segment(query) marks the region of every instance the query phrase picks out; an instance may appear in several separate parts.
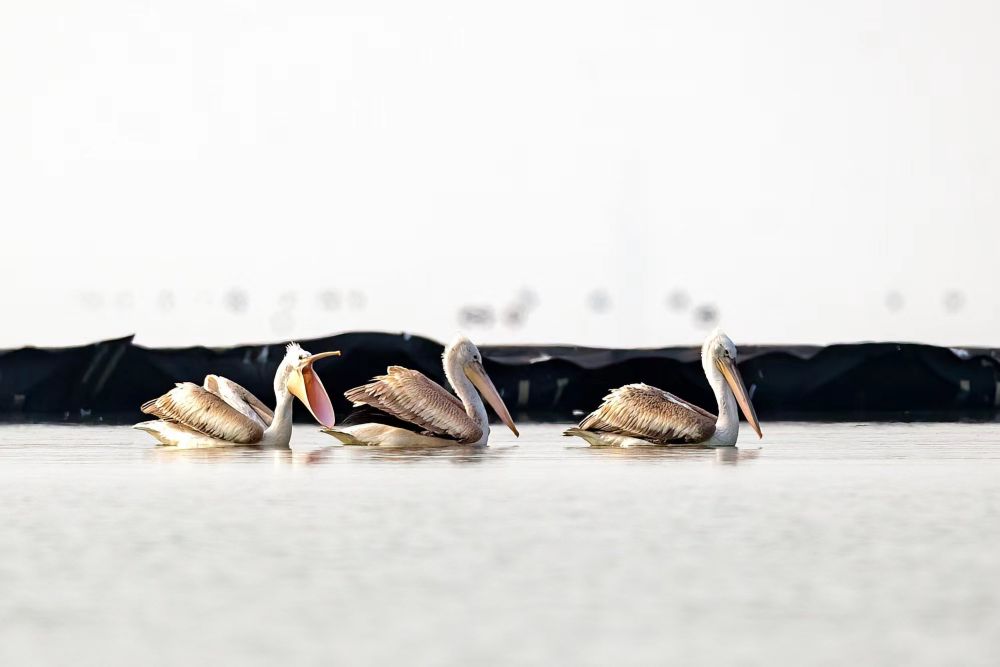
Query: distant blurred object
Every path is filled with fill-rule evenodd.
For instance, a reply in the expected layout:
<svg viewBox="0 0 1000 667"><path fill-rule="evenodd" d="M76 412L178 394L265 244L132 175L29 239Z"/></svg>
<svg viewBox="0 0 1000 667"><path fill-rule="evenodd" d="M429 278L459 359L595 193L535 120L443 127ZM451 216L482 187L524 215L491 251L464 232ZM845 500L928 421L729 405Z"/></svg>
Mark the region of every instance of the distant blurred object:
<svg viewBox="0 0 1000 667"><path fill-rule="evenodd" d="M691 301L689 296L684 290L676 289L668 294L666 301L668 308L675 311L681 311L687 309L689 306Z"/></svg>
<svg viewBox="0 0 1000 667"><path fill-rule="evenodd" d="M367 298L365 294L358 290L352 290L348 293L347 302L350 308L356 310L363 310L367 304Z"/></svg>
<svg viewBox="0 0 1000 667"><path fill-rule="evenodd" d="M902 309L904 302L902 294L895 290L888 292L885 298L885 305L888 310L892 312L896 312Z"/></svg>
<svg viewBox="0 0 1000 667"><path fill-rule="evenodd" d="M530 288L523 288L518 291L516 298L517 302L529 310L533 310L539 305L540 301L536 292Z"/></svg>
<svg viewBox="0 0 1000 667"><path fill-rule="evenodd" d="M224 296L223 301L226 308L230 311L236 313L241 313L245 312L248 306L248 295L243 289L235 288L227 292Z"/></svg>
<svg viewBox="0 0 1000 667"><path fill-rule="evenodd" d="M950 290L944 294L943 303L946 312L951 313L956 313L962 310L965 304L965 297L959 290Z"/></svg>
<svg viewBox="0 0 1000 667"><path fill-rule="evenodd" d="M517 303L506 306L503 312L503 323L508 326L514 328L522 326L527 318L528 314L528 310L524 305Z"/></svg>
<svg viewBox="0 0 1000 667"><path fill-rule="evenodd" d="M490 306L476 306L470 305L461 307L458 313L458 321L461 327L489 327L493 325L495 320L495 316L493 310Z"/></svg>
<svg viewBox="0 0 1000 667"><path fill-rule="evenodd" d="M339 309L341 302L341 296L336 290L328 289L320 292L318 296L318 301L323 309L330 311Z"/></svg>
<svg viewBox="0 0 1000 667"><path fill-rule="evenodd" d="M532 290L528 288L523 288L517 292L513 302L504 307L502 319L505 325L512 328L516 328L524 325L529 315L539 304L539 299L536 293Z"/></svg>
<svg viewBox="0 0 1000 667"><path fill-rule="evenodd" d="M290 310L297 304L297 294L292 291L286 291L279 295L278 302L280 308Z"/></svg>
<svg viewBox="0 0 1000 667"><path fill-rule="evenodd" d="M104 296L95 291L85 291L80 296L81 303L86 310L96 310L102 308L104 304Z"/></svg>
<svg viewBox="0 0 1000 667"><path fill-rule="evenodd" d="M174 294L170 291L165 290L160 292L159 292L156 298L156 304L157 308L163 311L171 311L175 306L175 299Z"/></svg>
<svg viewBox="0 0 1000 667"><path fill-rule="evenodd" d="M587 307L595 313L602 314L608 311L612 305L610 295L603 289L595 289L588 294L586 301Z"/></svg>
<svg viewBox="0 0 1000 667"><path fill-rule="evenodd" d="M133 295L129 292L119 292L115 298L115 307L121 310L132 310L134 303Z"/></svg>
<svg viewBox="0 0 1000 667"><path fill-rule="evenodd" d="M701 328L706 329L716 325L719 320L719 313L717 308L711 304L701 304L696 307L693 312L695 324Z"/></svg>

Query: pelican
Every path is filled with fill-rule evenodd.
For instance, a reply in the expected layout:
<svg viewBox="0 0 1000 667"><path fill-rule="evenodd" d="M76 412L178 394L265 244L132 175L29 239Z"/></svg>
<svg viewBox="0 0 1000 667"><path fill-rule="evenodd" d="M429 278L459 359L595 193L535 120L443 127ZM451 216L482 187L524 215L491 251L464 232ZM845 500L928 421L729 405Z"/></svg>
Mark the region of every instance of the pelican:
<svg viewBox="0 0 1000 667"><path fill-rule="evenodd" d="M737 351L733 341L719 329L708 336L702 347L702 366L717 399L718 417L701 408L660 389L644 384L631 384L612 390L598 409L587 416L579 425L564 432L565 436L579 436L594 446L681 445L700 445L710 447L736 446L739 430L737 403L759 438L762 434L757 417L736 365Z"/></svg>
<svg viewBox="0 0 1000 667"><path fill-rule="evenodd" d="M443 352L443 364L446 377L458 398L420 372L397 366L390 366L385 375L376 377L369 383L349 390L344 394L359 410L338 427L322 430L347 445L373 445L391 447L466 445L487 445L490 430L489 419L481 395L486 399L507 427L517 436L518 431L504 403L482 365L482 357L477 347L465 337L459 335ZM359 415L373 420L349 425Z"/></svg>
<svg viewBox="0 0 1000 667"><path fill-rule="evenodd" d="M161 444L184 448L200 448L251 445L266 447L287 448L290 444L292 428L292 395L303 402L317 421L325 426L332 426L335 422L334 411L328 395L312 366L319 359L340 355L339 351L311 354L292 342L287 346L285 355L277 370L274 380L276 408L273 412L242 386L221 376L207 375L202 387L190 382L179 383L167 393L142 405L141 411L160 419L138 423L133 428L151 433Z"/></svg>

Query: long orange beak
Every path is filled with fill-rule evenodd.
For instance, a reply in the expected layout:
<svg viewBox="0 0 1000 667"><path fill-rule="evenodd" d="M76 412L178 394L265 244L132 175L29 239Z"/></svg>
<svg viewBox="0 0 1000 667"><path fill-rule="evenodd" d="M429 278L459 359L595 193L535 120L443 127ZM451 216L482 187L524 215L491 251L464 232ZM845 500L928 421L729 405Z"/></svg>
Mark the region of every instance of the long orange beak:
<svg viewBox="0 0 1000 667"><path fill-rule="evenodd" d="M466 375L473 383L479 392L491 406L506 426L518 437L519 433L503 401L481 363L477 361L470 361L465 364L464 369Z"/></svg>
<svg viewBox="0 0 1000 667"><path fill-rule="evenodd" d="M313 364L320 359L340 355L340 351L332 351L312 355L300 361L298 366L292 371L286 385L289 391L301 401L307 407L318 423L328 428L335 426L335 416L332 403L319 377L313 369Z"/></svg>
<svg viewBox="0 0 1000 667"><path fill-rule="evenodd" d="M757 434L759 438L762 438L762 432L757 417L756 413L743 382L740 374L734 362L731 358L726 358L717 362L717 365L732 390L743 413L750 425Z"/></svg>

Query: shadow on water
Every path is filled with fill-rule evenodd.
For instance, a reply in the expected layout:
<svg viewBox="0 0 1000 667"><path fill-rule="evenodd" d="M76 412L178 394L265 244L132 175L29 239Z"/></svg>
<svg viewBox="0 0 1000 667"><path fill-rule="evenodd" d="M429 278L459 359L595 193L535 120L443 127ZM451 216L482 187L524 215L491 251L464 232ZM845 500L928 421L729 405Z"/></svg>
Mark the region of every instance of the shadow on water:
<svg viewBox="0 0 1000 667"><path fill-rule="evenodd" d="M150 458L158 464L208 464L231 463L256 463L268 461L281 465L286 464L319 463L327 459L327 449L303 452L294 452L288 449L261 449L253 446L188 449L171 447L156 447L149 450Z"/></svg>
<svg viewBox="0 0 1000 667"><path fill-rule="evenodd" d="M517 445L485 447L460 446L432 448L423 447L395 448L331 446L308 451L294 451L286 449L259 449L253 446L197 449L180 449L169 447L158 447L150 450L151 457L158 463L169 464L188 463L244 463L269 461L277 465L310 465L332 463L338 460L365 461L400 463L415 463L438 460L459 464L478 464L502 458L511 452L518 449Z"/></svg>
<svg viewBox="0 0 1000 667"><path fill-rule="evenodd" d="M735 447L724 447L712 448L696 446L687 447L676 446L620 447L591 447L567 447L568 450L578 450L588 455L609 457L621 460L649 461L653 460L672 461L706 461L711 460L718 464L731 465L736 465L741 462L755 459L759 457L761 449L742 449Z"/></svg>
<svg viewBox="0 0 1000 667"><path fill-rule="evenodd" d="M715 462L719 464L730 465L736 465L741 462L758 459L762 450L758 448L756 449L740 449L736 447L724 447L715 449Z"/></svg>
<svg viewBox="0 0 1000 667"><path fill-rule="evenodd" d="M353 458L362 457L372 461L402 463L415 463L431 460L444 460L459 464L479 464L505 457L509 453L518 449L518 445L494 446L458 446L445 447L405 447L391 448L354 446L350 447L337 447L337 451L350 452Z"/></svg>
<svg viewBox="0 0 1000 667"><path fill-rule="evenodd" d="M499 444L494 446L406 447L393 448L350 446L332 446L303 451L293 451L286 449L259 449L254 446L199 449L181 449L162 447L150 449L149 454L153 461L164 464L252 464L269 463L276 466L299 466L323 464L415 464L436 462L464 465L481 464L514 458L550 458L555 452L563 452L571 456L586 456L626 461L711 462L726 465L734 465L759 458L761 449L654 446L624 448L616 447L568 446L554 451L542 448L524 447L518 444Z"/></svg>

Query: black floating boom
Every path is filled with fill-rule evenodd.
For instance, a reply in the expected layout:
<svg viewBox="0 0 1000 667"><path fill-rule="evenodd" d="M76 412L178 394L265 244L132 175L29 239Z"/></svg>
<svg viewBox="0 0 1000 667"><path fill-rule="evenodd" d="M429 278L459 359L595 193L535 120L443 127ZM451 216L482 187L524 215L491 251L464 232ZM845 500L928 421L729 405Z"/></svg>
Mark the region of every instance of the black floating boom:
<svg viewBox="0 0 1000 667"><path fill-rule="evenodd" d="M904 343L861 343L821 347L799 346L741 346L739 366L762 422L771 419L930 419L934 420L993 419L1000 413L1000 351L988 349L954 349ZM137 406L169 390L176 381L201 382L206 374L217 373L238 382L269 404L273 402L273 375L284 353L284 344L212 348L152 349L134 345L130 337L77 347L53 349L27 348L0 352L0 419L87 420L126 421L142 417ZM715 405L695 348L609 349L541 345L537 346L484 346L485 364L509 408L519 420L574 420L597 405L610 388L633 382L644 382L663 388L715 412ZM358 332L300 342L310 352L340 349L344 356L318 363L317 370L341 415L349 411L342 392L363 383L392 364L414 368L443 383L441 363L442 344L412 335Z"/></svg>

